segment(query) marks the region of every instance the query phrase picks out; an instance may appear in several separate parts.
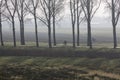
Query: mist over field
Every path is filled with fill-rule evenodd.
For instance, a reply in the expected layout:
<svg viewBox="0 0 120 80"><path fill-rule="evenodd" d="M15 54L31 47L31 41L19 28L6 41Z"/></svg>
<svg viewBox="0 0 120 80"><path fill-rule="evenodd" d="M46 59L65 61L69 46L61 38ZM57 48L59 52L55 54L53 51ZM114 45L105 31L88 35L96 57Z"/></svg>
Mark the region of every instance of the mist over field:
<svg viewBox="0 0 120 80"><path fill-rule="evenodd" d="M108 29L107 27L105 28L96 28L94 27L92 31L92 38L96 39L95 40L95 42L102 43L112 43L113 41L112 33L112 29ZM56 34L56 38L58 43L63 43L64 39L65 40L69 42L72 42L72 33L70 29L72 28L60 28L56 30L58 30L58 32ZM46 42L48 41L47 32L44 27L43 29L42 27L43 30L39 32L39 42ZM31 31L26 31L25 34L25 40L31 42L31 41L34 42L35 40L35 33ZM81 28L80 35L80 42L85 43L86 43L87 39L87 29L83 28L82 30ZM3 35L4 41L12 41L12 32L10 32L4 31L5 34ZM20 34L17 30L16 33L16 38L18 42L20 39ZM118 30L118 41L120 44L120 33ZM28 28L24 29L27 30L27 29ZM119 29L120 28L116 29L119 30Z"/></svg>
<svg viewBox="0 0 120 80"><path fill-rule="evenodd" d="M92 22L92 38L96 39L95 40L95 42L102 43L109 42L107 43L112 43L113 41L113 29L111 25L111 23L108 16L107 18L105 17L95 17ZM56 38L58 43L63 43L64 40L67 40L68 42L72 42L72 28L71 24L70 17L65 16L62 20L57 22L56 25ZM26 20L25 25L25 40L28 41L33 41L31 42L35 41L35 31L34 24L33 20ZM41 24L38 20L38 26L39 38L39 42L47 42L48 40L48 36L47 34L48 30L47 30L48 28L43 24ZM3 35L4 41L12 41L12 27L7 23L3 23ZM87 27L86 22L82 22L80 25L80 42L84 42L84 44L87 40ZM16 22L16 38L18 42L20 38L20 33L19 22ZM120 23L118 23L117 30L117 34L118 44L120 41L120 34L119 29L120 31L120 26L119 28ZM75 30L77 30L76 28Z"/></svg>
<svg viewBox="0 0 120 80"><path fill-rule="evenodd" d="M120 15L120 0L0 0L0 80L120 80L120 19L119 21Z"/></svg>
<svg viewBox="0 0 120 80"><path fill-rule="evenodd" d="M110 11L105 8L105 3L102 3L100 7L96 13L91 23L92 33L92 37L95 41L92 42L95 43L93 42L103 43L112 43L113 41L113 29L111 21L111 17L109 16L111 16ZM68 5L69 4L66 4L64 12L61 14L64 14L60 21L56 21L56 35L57 43L63 43L64 39L65 40L69 42L72 42L72 27L71 22L70 11ZM28 15L25 20L25 40L31 42L31 41L34 42L35 40L35 33L34 22L33 17L30 16L32 15ZM48 42L48 33L47 35L48 29L43 23L38 20L38 30L39 38L39 42ZM11 23L5 22L3 22L3 37L4 41L10 41L14 40L12 38L12 28L10 24ZM80 42L85 43L87 42L87 26L86 21L83 21L80 25ZM16 38L18 42L19 40L20 42L20 32L19 23L18 19L15 19ZM120 33L119 31L120 29L120 22L118 22L117 29L117 35L118 43L120 43L120 35L119 37ZM75 29L75 32L77 32L76 30L78 29Z"/></svg>

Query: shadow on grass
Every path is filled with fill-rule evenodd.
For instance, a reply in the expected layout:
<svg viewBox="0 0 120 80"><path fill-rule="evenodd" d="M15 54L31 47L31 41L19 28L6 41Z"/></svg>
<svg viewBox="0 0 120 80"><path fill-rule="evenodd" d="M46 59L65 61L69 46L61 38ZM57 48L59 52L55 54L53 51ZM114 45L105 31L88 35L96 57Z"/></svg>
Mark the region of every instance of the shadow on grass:
<svg viewBox="0 0 120 80"><path fill-rule="evenodd" d="M95 49L79 48L74 49L72 48L64 48L66 47L60 48L51 48L53 49L45 48L41 48L29 47L25 48L27 47L20 48L22 47L13 48L12 47L8 48L0 48L0 56L34 56L49 57L80 57L95 58L102 58L113 59L120 58L120 49L111 49L105 48Z"/></svg>

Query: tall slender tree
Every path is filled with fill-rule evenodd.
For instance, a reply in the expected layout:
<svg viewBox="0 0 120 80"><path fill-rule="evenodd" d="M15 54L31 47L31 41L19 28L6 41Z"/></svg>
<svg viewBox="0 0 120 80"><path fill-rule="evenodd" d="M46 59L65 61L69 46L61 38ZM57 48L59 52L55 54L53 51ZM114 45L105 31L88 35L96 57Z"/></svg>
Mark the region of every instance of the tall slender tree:
<svg viewBox="0 0 120 80"><path fill-rule="evenodd" d="M5 15L6 18L10 21L12 25L13 37L14 47L16 47L16 39L15 26L15 15L17 7L17 0L5 0L5 4L7 9L7 11Z"/></svg>
<svg viewBox="0 0 120 80"><path fill-rule="evenodd" d="M70 10L71 16L72 28L73 40L73 48L75 48L76 47L75 42L75 29L76 17L76 0L70 0Z"/></svg>
<svg viewBox="0 0 120 80"><path fill-rule="evenodd" d="M1 46L4 46L3 36L2 27L2 16L4 13L6 7L5 6L5 1L4 0L0 0L0 34Z"/></svg>
<svg viewBox="0 0 120 80"><path fill-rule="evenodd" d="M116 27L118 23L120 15L120 0L112 0L110 1L106 0L107 6L111 11L112 22L113 30L113 38L114 48L118 47L117 46L117 40Z"/></svg>
<svg viewBox="0 0 120 80"><path fill-rule="evenodd" d="M39 43L38 34L38 26L37 21L38 15L37 14L37 10L39 7L39 0L30 0L30 4L32 5L29 6L26 4L28 10L34 17L35 29L36 41L36 46L39 47Z"/></svg>
<svg viewBox="0 0 120 80"><path fill-rule="evenodd" d="M78 46L80 46L80 41L79 43L80 39L80 30L79 26L80 28L80 24L82 20L83 19L79 19L83 16L81 16L82 12L82 8L80 0L70 0L70 6L71 18L72 24L72 28L73 32L72 30L73 34L73 47L75 47L76 46L75 43L76 39L75 41L75 26L77 26L77 46Z"/></svg>
<svg viewBox="0 0 120 80"><path fill-rule="evenodd" d="M24 22L25 18L28 14L27 8L25 4L26 3L29 7L30 3L29 5L29 0L17 0L17 7L16 12L17 10L18 17L20 24L20 40L21 38L20 42L21 40L21 45L25 45L25 41L24 32Z"/></svg>
<svg viewBox="0 0 120 80"><path fill-rule="evenodd" d="M76 11L77 15L76 13L77 19L77 46L80 46L80 41L79 43L80 39L80 27L79 29L80 25L80 24L83 19L81 19L82 15L81 17L82 13L82 9L80 0L77 0L76 5L76 9L77 7Z"/></svg>
<svg viewBox="0 0 120 80"><path fill-rule="evenodd" d="M61 15L61 14L64 9L64 5L65 1L63 0L52 0L52 17L53 23L52 21L53 25L53 43L55 47L56 45L56 21L60 20L62 16Z"/></svg>
<svg viewBox="0 0 120 80"><path fill-rule="evenodd" d="M39 20L43 22L48 28L48 42L49 48L52 48L51 37L51 26L52 20L51 22L52 18L52 0L40 0L41 10L41 17L39 17Z"/></svg>
<svg viewBox="0 0 120 80"><path fill-rule="evenodd" d="M101 3L101 0L80 0L81 2L82 8L85 15L86 20L87 20L88 34L87 45L90 46L91 50L92 48L92 43L91 30L91 22L95 14L99 8Z"/></svg>

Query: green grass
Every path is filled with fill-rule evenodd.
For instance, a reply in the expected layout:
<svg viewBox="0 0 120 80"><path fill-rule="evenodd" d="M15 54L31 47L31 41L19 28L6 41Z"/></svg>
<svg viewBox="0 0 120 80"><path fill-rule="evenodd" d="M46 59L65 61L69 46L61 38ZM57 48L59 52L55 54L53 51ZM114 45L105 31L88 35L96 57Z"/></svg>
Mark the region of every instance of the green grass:
<svg viewBox="0 0 120 80"><path fill-rule="evenodd" d="M103 42L97 43L98 42L93 42L93 48L113 48L113 43L111 42L105 42L107 43ZM20 42L16 42L17 46L20 47L35 47L36 46L36 42L26 42L26 45L20 45ZM45 48L49 47L48 46L48 43L46 42L39 42L39 46ZM13 42L4 42L5 47L12 47L13 46ZM86 43L80 43L80 46L84 48L88 48ZM62 43L57 43L57 47L64 47L64 44ZM72 47L72 43L67 43L67 47ZM118 48L120 45L120 43L118 43Z"/></svg>
<svg viewBox="0 0 120 80"><path fill-rule="evenodd" d="M60 74L58 75L64 76L66 75L62 75L63 73L61 75L61 71L63 71L67 76L67 74L72 72L71 71L76 73L77 70L77 74L78 73L80 69L79 77L80 75L82 76L81 70L82 72L87 72L86 76L89 75L89 77L97 74L98 74L100 75L98 76L108 77L108 76L110 77L114 75L116 75L116 79L114 80L120 79L119 75L116 74L120 74L120 59L113 59L97 58L87 58L73 57L61 58L57 57L59 58L45 57L32 57L28 56L20 57L19 56L17 57L13 56L3 57L1 55L0 60L0 71L2 70L2 73L0 72L0 77L1 75L2 74L7 74L6 71L6 70L10 71L12 77L12 73L13 75L16 74L21 74L24 72L20 73L18 72L19 70L24 71L25 71L24 77L26 74L26 76L30 74L25 72L29 71L34 73L34 71L31 71L35 69L36 73L37 71L39 72L43 71L42 74L50 75ZM34 74L30 76L34 76L37 75L38 77L38 74ZM47 72L47 74L46 71L49 71L49 69L51 73ZM23 80L29 80L27 79L20 79ZM73 76L75 76L72 74L68 74ZM102 75L103 73L107 75ZM76 80L74 79L76 78L72 79L70 80ZM52 80L50 79L45 79L47 80ZM68 79L64 79L62 80L66 80ZM93 79L89 79L87 80L91 80ZM55 72L56 71L56 70L59 72ZM115 79L110 79L113 80ZM92 75L91 74L92 71ZM39 74L41 74L40 72ZM42 78L44 79L46 78ZM55 80L54 78L53 80ZM58 80L60 80L59 78ZM97 70L97 73L96 72ZM14 74L13 73L14 71ZM54 73L54 71L55 73L55 74ZM19 78L19 75L18 76Z"/></svg>
<svg viewBox="0 0 120 80"><path fill-rule="evenodd" d="M111 71L117 73L117 72L119 73L120 71L115 71L119 69L120 69L119 66L120 68L120 59L113 59L97 58L92 58L94 59L88 58L79 58L73 57L75 58L70 57L66 58L59 58L43 57L14 57L16 56L10 57L11 56L7 57L0 57L0 63L1 67L3 65L9 65L13 64L20 65L29 65L34 66L38 65L40 67L54 67L52 66L57 67L71 66L78 67L85 67L89 69L96 70L102 70L110 72Z"/></svg>

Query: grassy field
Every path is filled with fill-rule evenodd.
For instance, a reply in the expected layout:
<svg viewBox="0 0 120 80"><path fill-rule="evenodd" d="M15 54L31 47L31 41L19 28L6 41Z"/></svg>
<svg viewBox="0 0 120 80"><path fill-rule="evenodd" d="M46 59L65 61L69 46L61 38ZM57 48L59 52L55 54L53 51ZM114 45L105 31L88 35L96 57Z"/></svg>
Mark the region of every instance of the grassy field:
<svg viewBox="0 0 120 80"><path fill-rule="evenodd" d="M120 49L101 48L96 48L91 50L87 48L78 48L74 49L69 47L60 47L58 48L56 47L52 49L46 48L37 48L33 46L29 47L25 46L21 46L14 48L9 46L7 47L0 47L0 80L120 80Z"/></svg>
<svg viewBox="0 0 120 80"><path fill-rule="evenodd" d="M111 42L93 42L93 48L113 48L113 43ZM26 45L20 45L20 42L17 42L17 47L35 47L36 45L36 43L34 42L26 42ZM39 42L39 47L42 48L48 48L48 43L46 42ZM13 46L13 42L4 42L4 46L7 47L12 47ZM66 46L62 43L64 42L60 42L59 44L58 42L56 47L62 47ZM82 43L84 42L80 43L80 46L86 48L87 48L87 46L86 42ZM72 43L68 42L67 45L67 47L72 47ZM118 43L118 47L120 47L120 43ZM54 47L54 46L53 45L53 47Z"/></svg>
<svg viewBox="0 0 120 80"><path fill-rule="evenodd" d="M49 80L84 80L120 80L120 63L120 59L114 59L96 58L78 58L74 57L60 58L42 57L30 57L28 56L24 57L20 57L11 56L7 57L0 57L0 80L44 80L42 79Z"/></svg>

